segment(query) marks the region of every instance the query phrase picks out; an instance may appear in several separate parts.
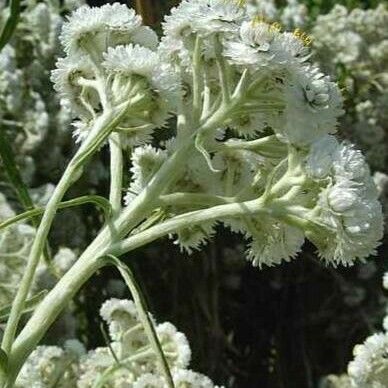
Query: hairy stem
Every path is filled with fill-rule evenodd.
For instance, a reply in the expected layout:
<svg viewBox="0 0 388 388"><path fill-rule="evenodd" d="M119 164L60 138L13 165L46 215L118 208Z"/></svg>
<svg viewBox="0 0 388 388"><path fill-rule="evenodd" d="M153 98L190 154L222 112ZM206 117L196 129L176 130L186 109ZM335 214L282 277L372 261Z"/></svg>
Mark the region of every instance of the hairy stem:
<svg viewBox="0 0 388 388"><path fill-rule="evenodd" d="M11 386L25 360L39 342L66 304L96 270L106 264L99 257L117 251L111 249L112 245L116 247L125 236L151 214L158 205L159 198L183 170L189 155L195 150L194 143L197 133L209 131L219 127L228 116L229 112L239 103L242 96L238 95L227 103L223 102L216 111L203 122L192 135L183 139L179 147L162 166L142 191L121 213L116 219L105 225L74 266L68 271L36 309L32 316L16 339L9 354L10 370L7 388ZM31 255L32 259L28 269L28 276L24 281L23 290L15 307L16 311L10 327L6 344L9 352L11 347L21 309L28 292L41 252L41 244L46 238L58 204L61 200L71 176L67 173L62 184L49 203L45 223L41 223L39 236L36 240L34 250ZM83 163L107 137L121 119L120 114L116 113L105 123L106 128L99 131L93 130L83 145L91 138L92 147L73 158L77 166ZM147 232L156 226L134 236L133 247L141 246L155 239L160 235L164 235L162 231L152 236ZM131 103L127 103L123 108L123 113ZM126 250L130 248L124 244ZM101 122L99 126L104 127ZM234 206L231 204L223 206Z"/></svg>
<svg viewBox="0 0 388 388"><path fill-rule="evenodd" d="M112 133L109 140L110 154L110 189L109 198L112 208L114 215L118 214L121 209L122 194L123 166L123 159L122 150L120 142L120 134L116 133Z"/></svg>

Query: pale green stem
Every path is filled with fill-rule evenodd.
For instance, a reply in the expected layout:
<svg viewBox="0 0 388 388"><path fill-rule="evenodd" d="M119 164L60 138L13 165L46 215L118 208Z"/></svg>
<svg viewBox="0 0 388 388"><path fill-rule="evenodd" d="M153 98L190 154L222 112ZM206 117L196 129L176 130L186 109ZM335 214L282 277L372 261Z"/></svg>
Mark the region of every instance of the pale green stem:
<svg viewBox="0 0 388 388"><path fill-rule="evenodd" d="M235 202L235 199L232 197L226 197L207 194L197 193L181 193L178 192L174 193L160 196L159 200L160 206L191 206L196 205L206 207Z"/></svg>
<svg viewBox="0 0 388 388"><path fill-rule="evenodd" d="M99 144L95 144L94 138L109 127L114 119L111 112L103 115L96 121L87 138L78 150L70 162L55 189L47 205L34 239L23 276L12 306L9 319L7 323L2 341L2 348L7 354L11 349L12 343L14 339L25 302L28 296L39 261L50 229L59 204L70 185L80 177L82 166L92 152L92 148L96 149ZM102 141L102 136L97 136Z"/></svg>
<svg viewBox="0 0 388 388"><path fill-rule="evenodd" d="M245 202L220 205L205 209L189 212L172 218L164 222L151 227L143 232L129 237L112 245L111 249L111 253L118 256L144 245L173 232L181 229L188 228L206 221L212 221L228 217L238 217L244 215L254 215L260 213L274 216L279 215L280 209L276 209L271 207L265 206L263 201L258 199Z"/></svg>
<svg viewBox="0 0 388 388"><path fill-rule="evenodd" d="M37 308L32 316L15 341L10 356L10 370L8 387L11 387L14 380L24 361L38 343L65 305L70 300L83 284L103 263L97 258L109 252L108 249L112 242L117 242L127 234L150 214L157 204L158 198L163 192L181 173L190 154L194 148L194 135L186 139L177 151L166 161L144 189L131 203L112 224L106 225L77 262L62 278ZM232 99L229 104L222 104L213 115L206 120L195 132L204 131L216 128L223 122L232 108L239 103L240 95ZM45 240L50 226L41 223L45 233L41 233L34 254L34 265L30 270L30 275L27 280L31 282L40 254L41 244L40 240ZM56 202L60 202L62 196L58 195L50 210L50 224L56 210ZM91 155L87 152L76 160L80 162ZM118 124L119 116L112 124L112 128ZM96 137L97 142L105 139L104 136ZM144 244L148 242L147 231L140 234L146 234ZM20 299L22 306L26 296ZM22 293L28 292L29 286ZM15 332L12 331L12 339Z"/></svg>
<svg viewBox="0 0 388 388"><path fill-rule="evenodd" d="M16 377L21 367L30 353L32 352L40 340L59 314L80 288L97 270L106 265L106 261L99 256L105 252L98 246L94 251L89 250L87 255L82 255L69 271L60 279L54 288L50 291L42 302L37 306L32 317L14 342L9 357L8 372L6 388L11 388Z"/></svg>
<svg viewBox="0 0 388 388"><path fill-rule="evenodd" d="M222 98L224 103L229 103L231 96L229 87L230 83L228 73L227 64L223 55L222 54L222 46L219 40L218 36L215 36L215 53L218 70L221 87Z"/></svg>
<svg viewBox="0 0 388 388"><path fill-rule="evenodd" d="M192 67L193 75L193 109L192 113L193 121L196 125L198 123L201 112L201 94L203 83L201 72L201 55L202 41L198 34L196 37L193 58L193 63Z"/></svg>
<svg viewBox="0 0 388 388"><path fill-rule="evenodd" d="M116 133L112 133L109 138L110 156L110 185L109 200L111 204L114 215L118 214L121 209L122 194L123 174L123 159L122 148L120 142L120 134Z"/></svg>
<svg viewBox="0 0 388 388"><path fill-rule="evenodd" d="M64 307L92 274L98 269L106 265L106 261L100 257L110 254L117 256L135 249L182 228L188 227L207 221L215 220L225 217L251 216L257 214L265 214L275 218L287 220L298 226L303 226L305 221L297 216L289 215L285 205L279 207L275 202L271 207L260 199L245 202L221 205L206 209L187 213L153 226L142 232L112 245L110 236L100 235L89 247L74 265L59 281L42 302L38 306L33 315L15 341L10 356L10 373L8 378L11 384L22 364ZM298 212L303 213L303 208L298 208ZM8 384L7 388L13 386Z"/></svg>

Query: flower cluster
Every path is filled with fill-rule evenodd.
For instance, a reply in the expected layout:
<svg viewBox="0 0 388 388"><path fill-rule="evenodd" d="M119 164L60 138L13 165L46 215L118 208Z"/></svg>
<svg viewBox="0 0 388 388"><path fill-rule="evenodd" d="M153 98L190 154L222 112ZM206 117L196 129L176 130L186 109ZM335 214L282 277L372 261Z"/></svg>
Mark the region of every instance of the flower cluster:
<svg viewBox="0 0 388 388"><path fill-rule="evenodd" d="M52 72L52 81L62 100L63 104L69 106L73 114L79 120L74 123L76 129L75 134L80 140L85 138L94 122L106 111L114 111L121 119L115 129L123 134L122 141L130 145L137 145L149 140L153 129L164 125L178 93L176 76L167 65L161 66L156 50L158 43L157 35L148 27L142 25L140 17L124 5L115 3L105 5L99 8L84 6L76 10L64 25L60 37L66 56L58 60L57 69Z"/></svg>
<svg viewBox="0 0 388 388"><path fill-rule="evenodd" d="M24 4L19 23L10 43L0 52L0 124L12 144L18 163L22 168L24 180L30 185L36 185L36 174L44 175L47 180L55 178L58 174L58 170L64 162L66 149L70 143L67 128L71 121L68 109L60 106L58 96L51 88L49 82L50 72L60 51L58 38L58 34L62 24L62 18L59 12L67 12L82 3L65 1L61 10L53 3L36 2L28 0ZM5 8L0 14L0 25L8 15ZM46 147L50 147L50 153L42 152ZM0 176L4 175L2 170Z"/></svg>
<svg viewBox="0 0 388 388"><path fill-rule="evenodd" d="M180 229L176 234L176 243L188 252L201 247L214 234L216 223L222 223L233 231L243 234L248 244L247 256L256 266L273 265L295 257L301 249L306 237L316 245L320 256L328 263L350 265L358 258L364 259L374 252L382 236L382 214L376 189L363 156L349 144L339 142L332 136L336 131L339 116L343 113L341 95L337 85L308 60L310 53L301 34L281 31L276 24L271 24L260 18L252 18L248 9L234 2L195 0L185 0L168 15L163 26L164 33L159 48L161 58L169 63L181 76L182 87L185 93L182 97L181 106L199 108L189 112L193 125L206 126L217 115L222 116L211 129L201 130L196 135L196 150L188 156L184 171L164 192L166 198L174 198L174 193L189 194L187 202L172 201L161 205L162 211L170 217L206 206L212 199L215 204L254 201L261 201L273 209L257 216L247 214L231 217L225 216ZM128 205L145 188L183 141L178 127L177 136L157 148L147 145L135 148L132 154L132 180L125 200ZM198 84L204 88L202 92L197 91Z"/></svg>
<svg viewBox="0 0 388 388"><path fill-rule="evenodd" d="M106 347L101 347L87 352L79 342L74 340L66 341L64 349L54 346L40 346L31 355L24 366L16 383L16 387L23 388L33 384L42 388L51 386L60 380L60 386L66 388L76 387L81 388L88 388L96 386L115 388L119 387L140 388L160 388L165 386L164 379L160 374L155 354L149 343L136 309L134 304L131 300L110 299L103 304L100 311L101 316L109 328L109 332L112 342ZM199 373L187 369L190 363L191 351L185 335L180 333L169 321L156 325L155 329L172 374L176 388L216 388L209 378Z"/></svg>
<svg viewBox="0 0 388 388"><path fill-rule="evenodd" d="M383 323L384 331L370 335L362 344L355 345L353 352L354 359L348 364L347 373L339 376L333 375L328 376L323 379L321 385L322 388L363 388L369 387L376 388L385 388L388 377L388 362L387 358L388 340L388 316L385 316ZM383 287L388 290L388 272L383 277Z"/></svg>
<svg viewBox="0 0 388 388"><path fill-rule="evenodd" d="M248 10L254 17L256 15L273 21L277 20L288 29L305 27L304 26L308 21L308 11L306 5L296 0L287 0L284 7L278 8L273 0L252 0L247 2Z"/></svg>
<svg viewBox="0 0 388 388"><path fill-rule="evenodd" d="M312 30L313 40L313 47L320 63L325 70L338 78L345 89L347 94L346 105L347 114L343 119L344 132L347 137L358 144L365 151L369 162L373 168L386 170L387 156L387 146L386 125L387 119L386 106L388 99L388 46L386 36L386 27L388 20L388 8L382 4L376 8L367 10L357 9L349 11L343 6L337 5L326 15L319 16Z"/></svg>

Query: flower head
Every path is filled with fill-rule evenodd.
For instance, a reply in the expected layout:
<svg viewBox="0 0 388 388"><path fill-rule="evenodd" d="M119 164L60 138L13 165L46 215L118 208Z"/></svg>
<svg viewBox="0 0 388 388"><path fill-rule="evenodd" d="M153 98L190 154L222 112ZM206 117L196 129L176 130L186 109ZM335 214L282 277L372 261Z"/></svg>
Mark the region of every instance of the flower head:
<svg viewBox="0 0 388 388"><path fill-rule="evenodd" d="M64 48L68 54L83 53L90 53L91 50L96 53L102 53L110 46L121 44L127 44L131 42L155 49L157 44L156 34L147 27L141 26L141 18L131 9L124 5L117 3L107 4L100 7L95 7L83 6L79 8L68 18L68 22L64 24L60 38Z"/></svg>

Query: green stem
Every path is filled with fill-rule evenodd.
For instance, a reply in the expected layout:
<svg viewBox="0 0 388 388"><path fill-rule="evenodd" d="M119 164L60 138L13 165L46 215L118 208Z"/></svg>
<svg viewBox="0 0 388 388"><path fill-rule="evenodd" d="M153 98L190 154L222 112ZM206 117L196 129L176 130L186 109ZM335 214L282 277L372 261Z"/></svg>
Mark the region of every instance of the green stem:
<svg viewBox="0 0 388 388"><path fill-rule="evenodd" d="M9 319L7 323L2 341L2 349L9 354L17 329L18 325L24 306L25 301L29 293L40 258L50 229L59 204L70 185L79 178L82 166L89 156L98 148L109 133L110 126L115 122L114 117L111 112L103 115L97 120L88 137L78 150L70 162L55 189L47 205L34 239L23 276L12 306ZM100 134L106 133L105 138ZM100 142L95 142L96 138Z"/></svg>
<svg viewBox="0 0 388 388"><path fill-rule="evenodd" d="M193 110L192 114L194 126L198 123L201 112L201 94L203 83L201 72L201 53L202 41L199 35L196 36L194 51L193 56L193 63L192 67L193 75Z"/></svg>
<svg viewBox="0 0 388 388"><path fill-rule="evenodd" d="M96 249L87 251L87 255L82 255L69 271L63 276L37 307L29 321L15 340L13 344L11 353L9 355L8 371L6 388L11 388L20 369L28 356L34 349L45 333L60 313L74 296L85 282L98 270L106 265L106 261L100 257L100 253L104 255L104 251L98 246Z"/></svg>
<svg viewBox="0 0 388 388"><path fill-rule="evenodd" d="M25 301L30 291L33 280L43 249L45 242L59 203L67 190L78 171L74 164L70 164L62 177L49 201L33 242L25 271L13 303L9 319L7 323L2 342L2 349L7 353L9 353L18 325L21 314L23 310Z"/></svg>
<svg viewBox="0 0 388 388"><path fill-rule="evenodd" d="M180 229L188 228L206 221L211 221L220 219L227 217L251 216L259 213L266 214L274 217L280 215L280 209L275 209L266 205L260 199L245 202L226 204L215 206L202 210L198 210L182 214L149 228L141 233L129 237L112 245L110 251L113 255L118 256L138 248L155 240Z"/></svg>
<svg viewBox="0 0 388 388"><path fill-rule="evenodd" d="M159 197L168 186L177 178L184 168L190 153L194 151L194 145L195 133L185 139L180 146L162 166L139 195L121 213L117 219L105 226L76 263L60 280L38 307L13 344L10 356L10 372L7 385L11 387L23 363L61 311L63 307L74 295L95 270L104 265L98 258L108 253L114 253L110 251L111 244L119 241L148 216L157 205ZM239 103L240 95L232 99L229 104L223 104L198 128L196 132L211 130L220 126L234 106ZM106 137L101 136L95 139L93 146L98 145ZM90 156L90 152L75 159L79 162ZM149 241L146 229L144 239L144 244ZM31 272L35 272L35 266ZM116 116L115 121L120 119ZM112 127L117 124L112 123Z"/></svg>
<svg viewBox="0 0 388 388"><path fill-rule="evenodd" d="M169 388L174 388L174 384L168 364L163 352L163 350L156 333L154 326L150 317L145 299L140 287L135 278L130 268L123 263L117 258L109 254L108 258L114 266L116 266L127 285L132 295L139 314L139 317L143 325L144 329L157 358L161 371L163 374Z"/></svg>
<svg viewBox="0 0 388 388"><path fill-rule="evenodd" d="M222 98L224 103L228 104L230 100L231 96L229 85L230 85L230 80L229 80L227 64L222 54L222 46L219 40L219 36L215 36L215 53L219 76L221 87Z"/></svg>
<svg viewBox="0 0 388 388"><path fill-rule="evenodd" d="M109 202L103 197L96 195L86 195L88 196L83 196L70 200L62 202L58 204L58 209L63 209L71 207L75 207L87 203L91 203L96 205L100 207L104 212L106 219L111 215L111 206ZM37 207L35 208L17 215L0 223L0 230L5 228L13 224L25 219L42 215L45 211L45 207Z"/></svg>
<svg viewBox="0 0 388 388"><path fill-rule="evenodd" d="M9 180L18 198L20 203L25 210L29 210L35 207L28 191L28 189L23 180L15 159L13 153L12 148L2 128L0 128L0 156L2 160L4 168L7 174ZM44 250L44 257L48 267L51 268L50 250L47 243ZM39 223L39 218L33 218L31 222L34 227L37 227Z"/></svg>
<svg viewBox="0 0 388 388"><path fill-rule="evenodd" d="M206 207L229 203L231 203L235 201L233 197L226 197L214 195L198 193L181 193L178 192L174 193L160 196L159 200L160 206L170 206L174 207L179 206L196 206Z"/></svg>

